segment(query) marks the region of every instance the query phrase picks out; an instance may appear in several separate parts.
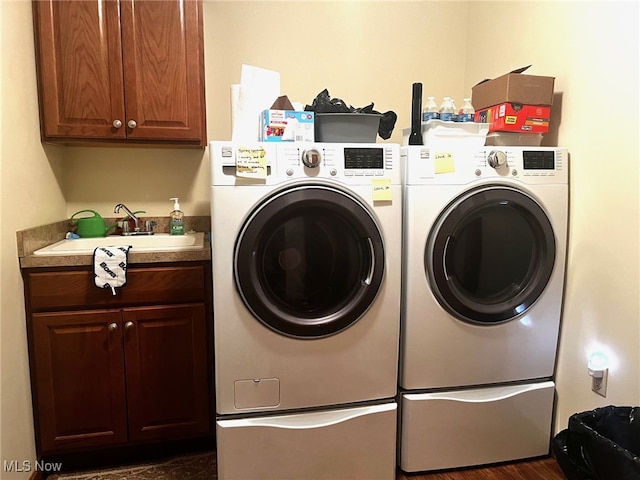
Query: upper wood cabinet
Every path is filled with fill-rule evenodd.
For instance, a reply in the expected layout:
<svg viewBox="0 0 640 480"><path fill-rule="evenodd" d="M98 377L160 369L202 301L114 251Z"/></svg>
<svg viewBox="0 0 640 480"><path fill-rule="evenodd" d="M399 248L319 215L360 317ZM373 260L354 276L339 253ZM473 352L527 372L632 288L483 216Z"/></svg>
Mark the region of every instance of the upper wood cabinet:
<svg viewBox="0 0 640 480"><path fill-rule="evenodd" d="M128 143L182 145L204 147L206 143L202 0L170 0L156 1L134 0L35 0L33 6L42 140L46 142L67 143Z"/></svg>

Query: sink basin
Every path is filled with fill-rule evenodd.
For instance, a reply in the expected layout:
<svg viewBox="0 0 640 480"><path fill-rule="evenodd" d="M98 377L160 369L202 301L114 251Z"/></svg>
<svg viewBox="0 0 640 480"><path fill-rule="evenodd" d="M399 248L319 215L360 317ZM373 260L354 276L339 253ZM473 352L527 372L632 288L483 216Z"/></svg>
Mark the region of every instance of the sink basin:
<svg viewBox="0 0 640 480"><path fill-rule="evenodd" d="M33 255L74 255L93 254L96 247L105 246L112 246L131 245L131 252L179 251L202 249L204 245L204 232L176 236L164 233L158 233L153 235L135 236L111 236L96 238L65 239L35 251Z"/></svg>

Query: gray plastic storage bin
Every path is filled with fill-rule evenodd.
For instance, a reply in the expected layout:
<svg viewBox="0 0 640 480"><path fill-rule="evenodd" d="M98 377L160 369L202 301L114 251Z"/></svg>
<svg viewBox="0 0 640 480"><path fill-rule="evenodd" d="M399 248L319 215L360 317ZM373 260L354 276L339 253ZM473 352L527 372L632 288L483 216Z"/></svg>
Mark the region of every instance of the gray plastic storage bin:
<svg viewBox="0 0 640 480"><path fill-rule="evenodd" d="M350 113L317 113L315 117L315 139L318 142L345 143L375 143L382 114Z"/></svg>

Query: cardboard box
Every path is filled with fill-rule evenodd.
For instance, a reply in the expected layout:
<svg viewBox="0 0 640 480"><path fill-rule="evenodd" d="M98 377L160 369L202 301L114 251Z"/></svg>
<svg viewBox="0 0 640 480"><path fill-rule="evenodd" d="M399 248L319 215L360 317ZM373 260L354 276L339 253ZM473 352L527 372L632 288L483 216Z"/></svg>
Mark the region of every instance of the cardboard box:
<svg viewBox="0 0 640 480"><path fill-rule="evenodd" d="M528 105L541 105L548 106L552 105L555 77L528 75L520 73L509 73L491 80L486 80L472 87L472 105L476 111L504 103L518 103Z"/></svg>
<svg viewBox="0 0 640 480"><path fill-rule="evenodd" d="M285 141L298 142L314 142L314 122L315 116L314 112L286 110L276 110L270 109L262 111L260 121L260 130L259 141L274 142L281 142Z"/></svg>
<svg viewBox="0 0 640 480"><path fill-rule="evenodd" d="M547 106L533 105L524 105L508 103L503 103L487 109L477 110L475 113L475 122L484 123L489 123L489 132L499 131L529 133L544 133L548 132L550 119L551 107Z"/></svg>

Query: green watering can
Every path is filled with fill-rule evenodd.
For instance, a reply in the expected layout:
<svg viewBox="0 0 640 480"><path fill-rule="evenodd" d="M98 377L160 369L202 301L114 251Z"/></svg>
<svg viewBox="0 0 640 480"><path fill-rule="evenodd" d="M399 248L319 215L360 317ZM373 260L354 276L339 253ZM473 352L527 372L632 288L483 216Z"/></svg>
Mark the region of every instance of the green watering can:
<svg viewBox="0 0 640 480"><path fill-rule="evenodd" d="M82 238L91 238L104 237L113 229L118 226L117 222L107 227L104 220L100 215L100 214L93 210L82 210L73 214L70 219L71 224L77 225L77 234ZM93 214L92 216L77 218L76 220L75 216L83 213L89 213Z"/></svg>

